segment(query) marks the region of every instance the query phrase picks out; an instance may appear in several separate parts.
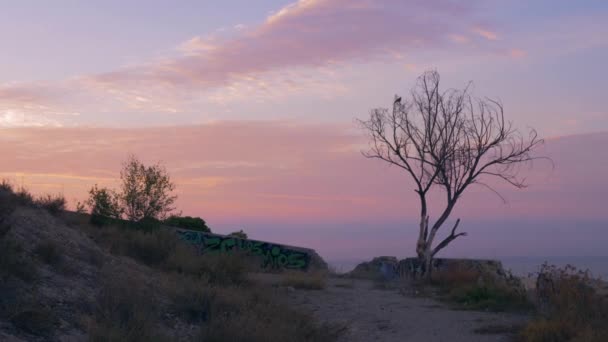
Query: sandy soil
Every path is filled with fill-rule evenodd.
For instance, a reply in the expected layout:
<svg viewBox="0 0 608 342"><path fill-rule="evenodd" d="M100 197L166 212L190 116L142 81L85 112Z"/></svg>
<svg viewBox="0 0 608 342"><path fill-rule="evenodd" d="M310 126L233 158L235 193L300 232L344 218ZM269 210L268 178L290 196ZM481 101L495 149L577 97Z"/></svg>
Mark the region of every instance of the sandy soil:
<svg viewBox="0 0 608 342"><path fill-rule="evenodd" d="M337 323L346 327L341 341L355 342L362 341L464 341L508 341L512 338L506 333L495 332L481 334L474 330L489 327L493 330L503 330L508 327L521 324L526 320L525 316L513 314L454 310L435 300L415 295L415 290L377 289L371 281L331 278L325 290L302 290L288 291L289 301L294 305L310 311L322 322Z"/></svg>

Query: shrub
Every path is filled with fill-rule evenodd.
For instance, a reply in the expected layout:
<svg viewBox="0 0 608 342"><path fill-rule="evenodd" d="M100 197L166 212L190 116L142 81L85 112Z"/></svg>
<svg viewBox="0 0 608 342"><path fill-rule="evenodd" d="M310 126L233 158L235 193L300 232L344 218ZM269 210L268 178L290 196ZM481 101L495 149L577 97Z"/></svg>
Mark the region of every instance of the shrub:
<svg viewBox="0 0 608 342"><path fill-rule="evenodd" d="M15 209L17 204L17 200L9 184L4 181L0 184L0 238L2 235L2 231L8 229L8 219Z"/></svg>
<svg viewBox="0 0 608 342"><path fill-rule="evenodd" d="M126 273L118 275L106 273L104 282L96 300L96 304L93 315L87 319L87 328L90 341L131 341L135 342L154 341L162 341L167 340L157 331L158 321L158 307L152 299L152 295L145 285L145 281L135 275Z"/></svg>
<svg viewBox="0 0 608 342"><path fill-rule="evenodd" d="M130 226L135 228L136 229L146 232L151 232L157 230L161 228L161 221L158 220L151 217L145 217L135 223L130 225Z"/></svg>
<svg viewBox="0 0 608 342"><path fill-rule="evenodd" d="M166 261L175 249L175 245L177 242L172 233L165 231L146 232L138 231L133 231L123 230L126 234L127 240L123 248L125 254L148 265L157 266Z"/></svg>
<svg viewBox="0 0 608 342"><path fill-rule="evenodd" d="M26 189L23 187L21 187L14 193L18 204L24 206L34 206L35 202L33 195Z"/></svg>
<svg viewBox="0 0 608 342"><path fill-rule="evenodd" d="M248 341L252 342L281 341L287 340L296 342L307 341L316 342L335 341L342 329L338 327L326 325L317 325L312 317L297 311L274 297L272 292L258 288L249 289L246 293L238 288L218 288L216 294L211 303L209 319L202 324L199 340L213 342Z"/></svg>
<svg viewBox="0 0 608 342"><path fill-rule="evenodd" d="M111 219L119 219L122 215L122 210L120 206L120 199L117 193L107 188L98 188L96 183L89 191L89 199L86 201L91 210L91 223L97 225L105 225L111 222Z"/></svg>
<svg viewBox="0 0 608 342"><path fill-rule="evenodd" d="M447 298L452 301L459 304L466 309L478 309L495 311L516 310L520 310L524 311L533 308L524 294L511 288L497 284L487 284L477 285L466 285L454 288L448 293Z"/></svg>
<svg viewBox="0 0 608 342"><path fill-rule="evenodd" d="M443 299L457 304L463 309L483 310L502 311L509 310L524 311L532 308L532 304L529 301L523 288L507 282L503 283L496 279L486 275L479 271L465 267L456 266L443 270L432 273L431 284L438 286L442 294Z"/></svg>
<svg viewBox="0 0 608 342"><path fill-rule="evenodd" d="M210 228L206 224L206 223L203 219L199 217L195 217L187 216L183 217L172 215L164 221L164 224L170 226L187 229L200 231L205 232L211 232Z"/></svg>
<svg viewBox="0 0 608 342"><path fill-rule="evenodd" d="M246 255L235 253L220 254L216 253L198 254L194 246L188 245L174 237L176 243L163 267L166 271L202 278L213 284L227 285L244 284L248 282L247 275L251 265L247 261Z"/></svg>
<svg viewBox="0 0 608 342"><path fill-rule="evenodd" d="M529 323L521 332L521 340L529 342L560 341L579 341L598 342L608 340L608 327L606 323L608 319L608 298L597 293L594 286L599 280L592 278L588 271L581 271L570 265L560 268L544 264L540 269L537 280L537 300L541 310L541 316Z"/></svg>
<svg viewBox="0 0 608 342"><path fill-rule="evenodd" d="M54 196L47 194L48 195L41 196L34 200L34 205L40 208L47 210L50 214L56 215L62 212L66 209L67 202L64 196L60 194Z"/></svg>
<svg viewBox="0 0 608 342"><path fill-rule="evenodd" d="M206 280L189 277L175 277L169 286L170 296L172 303L172 310L177 315L190 323L202 322L209 320L212 305L216 298L216 290L211 287Z"/></svg>
<svg viewBox="0 0 608 342"><path fill-rule="evenodd" d="M78 200L75 206L76 212L76 213L81 214L85 214L87 212L86 209L86 205L83 203L79 201Z"/></svg>

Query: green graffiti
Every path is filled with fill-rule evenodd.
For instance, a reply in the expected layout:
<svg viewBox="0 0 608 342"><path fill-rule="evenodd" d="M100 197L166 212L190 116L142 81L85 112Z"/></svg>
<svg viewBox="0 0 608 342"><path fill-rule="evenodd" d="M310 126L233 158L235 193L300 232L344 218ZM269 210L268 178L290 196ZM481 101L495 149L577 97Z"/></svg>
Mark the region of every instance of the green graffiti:
<svg viewBox="0 0 608 342"><path fill-rule="evenodd" d="M224 237L213 235L198 231L178 230L178 236L184 241L199 246L201 253L229 253L235 251L243 252L247 255L254 257L261 258L261 265L264 268L281 269L298 269L302 270L307 269L310 259L310 254L279 245L265 242L231 237Z"/></svg>

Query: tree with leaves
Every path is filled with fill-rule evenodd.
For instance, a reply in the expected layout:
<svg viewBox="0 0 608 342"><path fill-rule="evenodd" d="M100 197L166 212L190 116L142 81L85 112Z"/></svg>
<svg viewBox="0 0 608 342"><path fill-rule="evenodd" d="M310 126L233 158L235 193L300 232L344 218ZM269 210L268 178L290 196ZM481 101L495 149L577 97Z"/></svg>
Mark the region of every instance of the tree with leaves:
<svg viewBox="0 0 608 342"><path fill-rule="evenodd" d="M409 175L415 185L414 189L420 202L420 219L416 251L424 276L430 280L432 260L438 253L459 237L465 236L466 232L457 231L461 219L455 221L442 240L436 243L437 234L447 221L464 191L472 185L481 185L498 194L485 180L492 178L499 179L517 188L526 188L525 180L518 176L519 166L537 159L531 154L543 141L532 128L526 137L504 118L503 105L498 101L486 98L478 99L471 95L471 83L461 90L451 89L440 91L440 74L435 71L427 71L418 78L417 83L407 99L396 96L391 108L379 108L371 110L369 119L359 123L370 138L370 149L363 152L364 156L381 160L399 168ZM431 221L431 209L427 199L432 188L441 188L445 194L445 206L440 209L435 220Z"/></svg>
<svg viewBox="0 0 608 342"><path fill-rule="evenodd" d="M124 164L120 173L121 181L121 200L127 219L131 221L138 221L145 218L151 218L161 220L165 219L174 209L173 205L177 197L170 193L176 188L168 173L164 167L158 163L150 166L146 166L133 155L130 155Z"/></svg>

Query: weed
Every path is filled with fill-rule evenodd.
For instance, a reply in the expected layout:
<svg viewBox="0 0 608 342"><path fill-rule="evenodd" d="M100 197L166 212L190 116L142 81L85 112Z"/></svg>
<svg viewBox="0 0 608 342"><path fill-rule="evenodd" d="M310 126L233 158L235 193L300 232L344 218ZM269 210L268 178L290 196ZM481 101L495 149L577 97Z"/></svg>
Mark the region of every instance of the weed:
<svg viewBox="0 0 608 342"><path fill-rule="evenodd" d="M36 206L46 210L53 215L57 215L62 212L66 210L67 202L64 196L60 194L54 195L46 194L48 195L41 196L34 200L33 203Z"/></svg>
<svg viewBox="0 0 608 342"><path fill-rule="evenodd" d="M608 340L608 328L605 324L608 320L608 298L602 296L596 292L593 284L598 281L592 278L588 271L581 271L570 265L563 268L559 268L545 264L541 268L537 280L537 300L541 310L541 316L531 321L520 333L520 339L527 342L576 341L600 342Z"/></svg>
<svg viewBox="0 0 608 342"><path fill-rule="evenodd" d="M126 274L116 275L105 272L106 276L102 287L98 295L94 312L88 320L87 329L91 341L163 341L166 339L157 331L158 313L158 307L151 299L151 295L147 289L143 280L132 274Z"/></svg>

